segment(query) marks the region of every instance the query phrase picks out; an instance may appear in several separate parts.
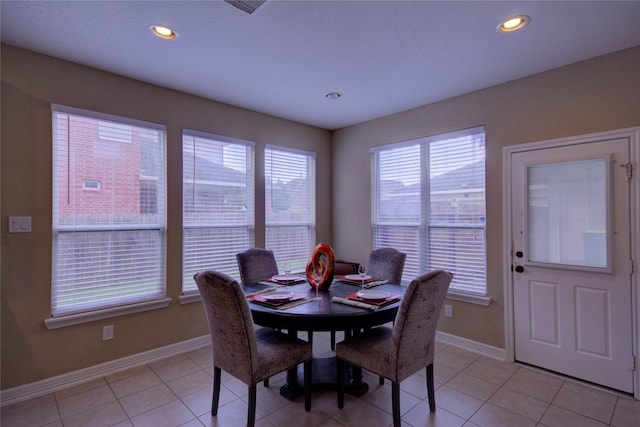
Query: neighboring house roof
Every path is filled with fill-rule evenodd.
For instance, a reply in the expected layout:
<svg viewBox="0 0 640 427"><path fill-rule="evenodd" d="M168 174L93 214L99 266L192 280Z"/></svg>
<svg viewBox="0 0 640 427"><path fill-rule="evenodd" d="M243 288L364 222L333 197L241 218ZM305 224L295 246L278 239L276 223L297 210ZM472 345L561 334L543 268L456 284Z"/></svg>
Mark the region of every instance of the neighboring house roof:
<svg viewBox="0 0 640 427"><path fill-rule="evenodd" d="M430 190L436 192L443 192L456 190L480 188L484 188L485 184L485 174L476 174L475 170L484 159L471 163L432 178L430 182ZM413 194L419 194L420 188L420 183L405 185L400 181L394 180L386 180L381 182L381 189L384 194L394 194L398 196Z"/></svg>
<svg viewBox="0 0 640 427"><path fill-rule="evenodd" d="M485 174L479 174L476 172L479 167L483 168L484 158L480 160L463 166L432 178L430 185L432 191L440 191L479 188L485 188Z"/></svg>
<svg viewBox="0 0 640 427"><path fill-rule="evenodd" d="M216 184L232 183L243 184L246 182L245 173L236 170L225 166L219 163L211 161L196 155L195 157L196 180L202 182L209 182L212 184ZM194 173L194 162L189 161L184 163L183 168L183 176L188 177L193 177Z"/></svg>

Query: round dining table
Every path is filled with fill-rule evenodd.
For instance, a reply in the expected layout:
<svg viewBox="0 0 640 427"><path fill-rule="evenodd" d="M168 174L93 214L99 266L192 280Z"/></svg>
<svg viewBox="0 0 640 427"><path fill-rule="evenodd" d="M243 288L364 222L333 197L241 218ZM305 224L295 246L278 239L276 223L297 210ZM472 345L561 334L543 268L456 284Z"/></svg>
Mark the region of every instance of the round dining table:
<svg viewBox="0 0 640 427"><path fill-rule="evenodd" d="M254 323L258 325L287 331L291 336L297 336L298 331L308 331L310 340L314 331L345 331L346 340L351 334L394 321L405 287L395 284L383 284L371 289L384 292L401 297L393 302L377 307L373 310L334 302L333 297L345 298L361 289L359 285L341 281L337 278L326 291L317 291L305 282L277 289L285 290L312 301L284 309L278 309L255 303L249 303ZM312 376L313 390L324 389L335 389L337 372L335 365L335 357L330 358L313 358L312 363ZM360 397L368 391L368 385L362 381L362 369L352 367L350 377L346 379L345 392ZM286 384L280 388L280 394L291 400L302 394L303 389L298 380L299 374L297 369L292 369L287 372ZM245 290L247 294L261 291L272 286L263 283L245 286Z"/></svg>

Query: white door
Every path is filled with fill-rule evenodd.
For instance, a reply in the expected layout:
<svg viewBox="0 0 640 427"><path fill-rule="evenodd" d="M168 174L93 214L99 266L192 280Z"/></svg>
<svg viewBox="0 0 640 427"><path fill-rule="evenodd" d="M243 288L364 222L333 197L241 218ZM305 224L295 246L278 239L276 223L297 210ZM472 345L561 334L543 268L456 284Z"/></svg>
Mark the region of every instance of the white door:
<svg viewBox="0 0 640 427"><path fill-rule="evenodd" d="M630 199L628 170L630 143L628 138L570 145L516 153L512 154L512 255L515 359L530 364L626 392L633 392L632 321L632 270L630 248Z"/></svg>

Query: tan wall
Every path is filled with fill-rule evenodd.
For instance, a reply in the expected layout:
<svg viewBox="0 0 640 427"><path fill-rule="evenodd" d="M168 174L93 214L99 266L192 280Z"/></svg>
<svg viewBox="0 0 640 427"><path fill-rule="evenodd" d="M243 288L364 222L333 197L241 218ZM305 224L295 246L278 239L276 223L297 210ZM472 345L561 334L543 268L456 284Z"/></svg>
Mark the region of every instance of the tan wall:
<svg viewBox="0 0 640 427"><path fill-rule="evenodd" d="M453 131L482 125L486 126L487 244L488 294L493 300L489 307L449 300L454 307L454 319L440 318L439 329L444 332L501 348L504 344L503 245L502 187L502 149L506 146L630 127L640 126L640 46L630 49L561 68L340 130L333 133L333 215L333 246L337 254L357 262L364 262L372 245L370 214L370 147Z"/></svg>
<svg viewBox="0 0 640 427"><path fill-rule="evenodd" d="M211 101L2 45L1 132L1 297L1 350L2 390L206 334L206 326L200 304L181 305L176 301L180 293L181 267L181 212L171 206L181 206L181 135L182 127L256 141L257 224L263 223L262 201L262 150L266 143L295 147L317 152L317 240L331 243L338 257L363 262L371 248L369 147L481 125L487 126L487 184L488 284L492 305L486 307L453 301L455 318L441 319L440 330L498 347L504 347L504 312L502 268L502 147L510 145L640 125L640 47L609 55L333 132L333 142L328 132ZM50 102L167 124L168 135L168 202L167 293L173 300L170 308L50 331L42 323L49 314L51 261L51 123ZM7 234L7 224L9 215L28 215L33 217L33 232L28 234ZM102 343L101 326L114 323L116 339ZM264 242L264 227L257 225L256 244Z"/></svg>
<svg viewBox="0 0 640 427"><path fill-rule="evenodd" d="M192 96L8 46L2 45L1 130L1 262L1 385L6 389L207 334L207 328L200 303L180 305L177 299L181 292L181 187L182 183L181 132L185 128L256 141L256 225L256 245L264 244L264 210L263 149L267 143L317 152L317 241L331 241L330 132ZM167 125L168 204L167 255L167 295L173 299L169 308L48 331L43 322L50 314L52 195L51 103L104 112ZM31 216L33 232L25 234L7 234L8 216ZM114 324L115 340L101 342L101 327L106 324Z"/></svg>

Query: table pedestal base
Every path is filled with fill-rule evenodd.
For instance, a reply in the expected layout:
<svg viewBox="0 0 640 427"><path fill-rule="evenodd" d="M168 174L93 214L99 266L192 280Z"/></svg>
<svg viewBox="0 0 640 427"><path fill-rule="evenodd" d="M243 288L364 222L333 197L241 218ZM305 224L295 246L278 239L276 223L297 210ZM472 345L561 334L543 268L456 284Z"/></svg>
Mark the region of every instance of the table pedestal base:
<svg viewBox="0 0 640 427"><path fill-rule="evenodd" d="M280 395L286 398L291 401L295 400L298 397L303 395L304 391L303 387L296 383L291 383L287 382L285 385L281 386L280 391Z"/></svg>
<svg viewBox="0 0 640 427"><path fill-rule="evenodd" d="M327 390L336 390L337 386L336 375L336 357L329 358L316 358L312 360L312 391ZM287 371L287 376L286 383L280 389L280 395L292 401L304 393L303 384L299 383L298 378L303 378L303 368L301 364L298 368ZM362 368L351 367L345 374L345 392L356 397L360 397L367 393L369 389L368 384L362 381Z"/></svg>

